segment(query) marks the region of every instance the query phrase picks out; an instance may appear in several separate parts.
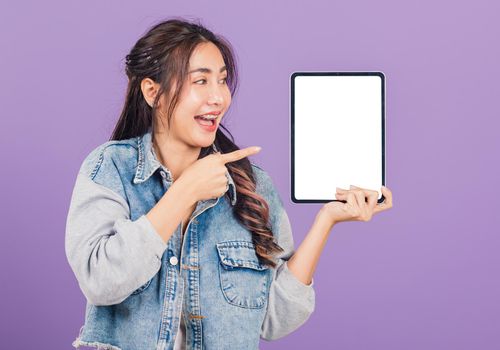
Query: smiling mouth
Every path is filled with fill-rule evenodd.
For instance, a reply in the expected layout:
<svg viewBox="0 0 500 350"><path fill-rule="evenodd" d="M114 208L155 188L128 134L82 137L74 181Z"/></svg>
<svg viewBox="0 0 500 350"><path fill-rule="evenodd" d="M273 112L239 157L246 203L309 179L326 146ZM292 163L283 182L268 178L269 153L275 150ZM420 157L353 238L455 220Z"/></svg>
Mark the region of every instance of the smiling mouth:
<svg viewBox="0 0 500 350"><path fill-rule="evenodd" d="M196 119L199 124L207 126L211 126L215 125L216 119L217 119L216 117L212 119L205 118L200 116L195 116L194 118Z"/></svg>

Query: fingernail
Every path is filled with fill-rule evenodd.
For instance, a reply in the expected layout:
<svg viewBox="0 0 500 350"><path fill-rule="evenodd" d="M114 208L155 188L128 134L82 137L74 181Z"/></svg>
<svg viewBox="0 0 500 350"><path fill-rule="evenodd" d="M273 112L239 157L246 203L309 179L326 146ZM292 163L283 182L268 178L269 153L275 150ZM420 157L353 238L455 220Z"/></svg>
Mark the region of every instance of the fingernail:
<svg viewBox="0 0 500 350"><path fill-rule="evenodd" d="M254 148L258 151L260 151L262 148L258 146L257 146Z"/></svg>

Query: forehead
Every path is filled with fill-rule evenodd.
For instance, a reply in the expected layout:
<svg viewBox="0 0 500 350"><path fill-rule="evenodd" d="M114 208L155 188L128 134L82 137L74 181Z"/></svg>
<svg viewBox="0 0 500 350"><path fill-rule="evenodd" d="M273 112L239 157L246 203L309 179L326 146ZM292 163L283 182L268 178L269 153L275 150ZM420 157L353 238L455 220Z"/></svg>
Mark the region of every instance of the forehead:
<svg viewBox="0 0 500 350"><path fill-rule="evenodd" d="M221 53L219 49L211 42L206 43L202 43L197 45L190 58L189 63L190 69L205 68L210 68L214 71L217 71L224 66L224 61Z"/></svg>

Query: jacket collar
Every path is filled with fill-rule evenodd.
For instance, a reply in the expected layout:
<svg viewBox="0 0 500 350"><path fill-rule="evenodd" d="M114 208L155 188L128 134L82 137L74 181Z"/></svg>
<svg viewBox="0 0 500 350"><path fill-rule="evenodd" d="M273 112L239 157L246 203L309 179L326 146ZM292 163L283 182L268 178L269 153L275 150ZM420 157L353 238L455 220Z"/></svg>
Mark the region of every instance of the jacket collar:
<svg viewBox="0 0 500 350"><path fill-rule="evenodd" d="M159 162L155 154L152 141L152 130L150 127L145 134L136 138L138 149L138 163L133 183L135 184L139 184L146 181L156 171L160 168L166 173L166 182L172 182L172 176L170 170ZM234 181L227 170L226 175L228 179L231 200L231 204L233 207L236 203L237 198L236 193L236 187ZM219 152L213 143L212 148L214 152Z"/></svg>

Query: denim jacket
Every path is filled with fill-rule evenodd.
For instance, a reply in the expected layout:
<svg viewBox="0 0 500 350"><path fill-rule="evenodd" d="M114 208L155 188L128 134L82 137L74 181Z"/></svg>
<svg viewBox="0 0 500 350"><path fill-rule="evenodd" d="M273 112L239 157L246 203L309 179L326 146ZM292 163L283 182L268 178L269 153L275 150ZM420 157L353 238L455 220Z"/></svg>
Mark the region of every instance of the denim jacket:
<svg viewBox="0 0 500 350"><path fill-rule="evenodd" d="M272 268L262 265L257 258L250 232L234 218L232 211L237 199L235 184L228 171L229 192L218 198L198 201L182 238L180 223L167 243L163 241L145 215L160 199L173 183L170 171L158 161L152 146L151 129L142 136L120 141L109 141L95 148L84 160L79 171L73 191L66 224L65 250L68 261L87 300L85 322L72 346L89 346L104 349L134 350L139 349L173 349L182 316L185 326L185 341L175 346L187 349L258 349L259 339L271 340L285 336L303 324L314 310L315 298L313 283L306 285L297 279L288 268L287 261L295 251L289 220L275 186L267 173L252 163L252 168L256 181L256 191L266 199L270 212L270 224L278 243L285 251L279 255L277 268Z"/></svg>

